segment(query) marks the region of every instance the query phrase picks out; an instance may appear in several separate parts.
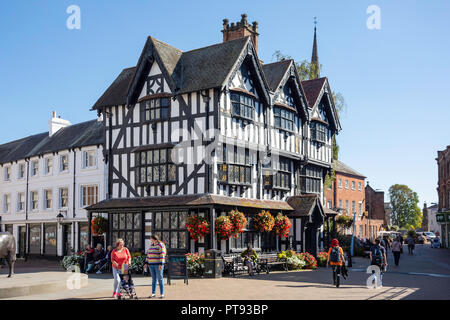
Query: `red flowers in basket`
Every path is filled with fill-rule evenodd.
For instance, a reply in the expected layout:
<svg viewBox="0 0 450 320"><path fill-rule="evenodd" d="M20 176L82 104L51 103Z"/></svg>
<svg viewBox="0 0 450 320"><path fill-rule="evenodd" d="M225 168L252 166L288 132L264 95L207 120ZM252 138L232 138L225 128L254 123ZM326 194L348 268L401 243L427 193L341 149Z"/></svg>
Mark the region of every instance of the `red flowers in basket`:
<svg viewBox="0 0 450 320"><path fill-rule="evenodd" d="M187 219L187 229L191 237L194 241L197 241L210 233L210 225L207 219L203 217L196 215L192 215L194 216L189 216Z"/></svg>
<svg viewBox="0 0 450 320"><path fill-rule="evenodd" d="M299 255L302 260L306 262L305 269L316 269L317 267L317 261L314 256L307 252L302 252L304 253L300 253Z"/></svg>
<svg viewBox="0 0 450 320"><path fill-rule="evenodd" d="M253 222L254 228L261 232L269 232L273 229L275 222L274 218L270 213L269 211L264 210L257 214L253 220Z"/></svg>
<svg viewBox="0 0 450 320"><path fill-rule="evenodd" d="M94 235L97 236L104 234L104 233L108 232L108 225L109 227L108 221L107 219L101 216L99 216L92 219L91 224L91 230Z"/></svg>
<svg viewBox="0 0 450 320"><path fill-rule="evenodd" d="M215 223L215 230L218 238L222 240L228 240L231 236L233 234L234 228L233 230L233 225L230 218L227 216L220 216L216 218Z"/></svg>
<svg viewBox="0 0 450 320"><path fill-rule="evenodd" d="M229 217L233 227L233 232L232 232L234 239L238 238L239 234L243 232L247 224L247 219L246 219L244 214L243 213L236 210L232 210L229 214Z"/></svg>
<svg viewBox="0 0 450 320"><path fill-rule="evenodd" d="M281 212L275 217L274 222L273 230L280 238L283 237L288 237L289 235L289 231L292 225L292 224L290 220L287 216L283 216Z"/></svg>

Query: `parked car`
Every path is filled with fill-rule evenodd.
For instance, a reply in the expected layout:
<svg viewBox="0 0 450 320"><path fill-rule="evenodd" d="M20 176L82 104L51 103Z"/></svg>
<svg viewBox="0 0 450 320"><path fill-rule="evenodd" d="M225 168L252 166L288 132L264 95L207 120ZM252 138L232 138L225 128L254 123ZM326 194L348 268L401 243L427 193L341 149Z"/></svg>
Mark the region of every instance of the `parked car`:
<svg viewBox="0 0 450 320"><path fill-rule="evenodd" d="M436 238L436 235L432 232L425 232L422 234L426 237L427 241L429 241L433 242L434 238Z"/></svg>

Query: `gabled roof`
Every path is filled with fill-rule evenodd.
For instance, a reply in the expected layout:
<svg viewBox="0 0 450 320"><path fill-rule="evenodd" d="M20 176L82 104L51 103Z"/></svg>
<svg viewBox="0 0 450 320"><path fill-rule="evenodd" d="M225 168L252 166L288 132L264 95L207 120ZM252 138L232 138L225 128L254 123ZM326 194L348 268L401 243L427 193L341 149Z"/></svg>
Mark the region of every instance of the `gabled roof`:
<svg viewBox="0 0 450 320"><path fill-rule="evenodd" d="M2 164L49 153L72 148L80 148L86 146L104 144L104 128L103 123L95 120L75 124L59 130L50 137L47 131L42 133L0 145L0 164Z"/></svg>
<svg viewBox="0 0 450 320"><path fill-rule="evenodd" d="M294 217L308 217L311 223L312 222L313 216L314 211L317 209L321 217L322 223L324 218L325 214L319 198L319 195L315 194L303 194L305 195L292 196L288 197L286 201L294 210L289 216Z"/></svg>
<svg viewBox="0 0 450 320"><path fill-rule="evenodd" d="M312 108L314 107L319 97L321 91L326 81L326 77L322 77L324 78L313 79L304 81L302 81L302 85L305 92L306 97L308 101L309 107Z"/></svg>
<svg viewBox="0 0 450 320"><path fill-rule="evenodd" d="M174 94L178 94L213 88L221 87L225 84L247 46L251 41L249 36L185 52L178 49L152 37L148 37L147 41L142 51L136 67L124 69L95 104L92 109L97 109L108 106L124 104L135 101L141 87L139 84L142 78L148 74L152 62L156 61L165 77ZM264 85L268 87L263 73L262 78Z"/></svg>
<svg viewBox="0 0 450 320"><path fill-rule="evenodd" d="M289 68L293 60L289 59L290 60L284 60L268 64L264 64L262 67L266 78L268 83L271 90L275 92L278 89L280 84Z"/></svg>
<svg viewBox="0 0 450 320"><path fill-rule="evenodd" d="M92 109L97 109L101 107L120 105L124 105L126 102L126 98L129 86L134 76L137 67L131 67L123 70L97 101L94 105Z"/></svg>
<svg viewBox="0 0 450 320"><path fill-rule="evenodd" d="M367 177L361 174L344 163L338 160L334 160L335 166L335 171L340 173L344 173L356 176L363 178L365 178Z"/></svg>

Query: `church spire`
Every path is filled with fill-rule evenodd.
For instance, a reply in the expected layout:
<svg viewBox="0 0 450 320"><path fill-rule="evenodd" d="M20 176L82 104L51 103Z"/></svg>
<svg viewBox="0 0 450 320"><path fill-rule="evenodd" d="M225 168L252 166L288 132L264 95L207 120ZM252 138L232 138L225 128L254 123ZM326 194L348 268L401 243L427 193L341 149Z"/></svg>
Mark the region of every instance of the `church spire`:
<svg viewBox="0 0 450 320"><path fill-rule="evenodd" d="M314 17L314 35L313 48L312 53L311 64L314 65L314 72L312 72L312 74L311 78L319 78L320 76L320 68L318 56L317 41L316 31L317 19L318 18Z"/></svg>

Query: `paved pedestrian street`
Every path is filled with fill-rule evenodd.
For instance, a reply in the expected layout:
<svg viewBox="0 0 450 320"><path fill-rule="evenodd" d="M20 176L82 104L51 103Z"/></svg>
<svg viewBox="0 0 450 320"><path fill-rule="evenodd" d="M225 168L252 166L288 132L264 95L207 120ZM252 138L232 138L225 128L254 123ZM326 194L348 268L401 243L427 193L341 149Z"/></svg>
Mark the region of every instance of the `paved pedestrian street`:
<svg viewBox="0 0 450 320"><path fill-rule="evenodd" d="M172 285L166 285L166 300L178 299L201 300L228 299L238 300L249 299L278 300L308 300L312 299L325 300L331 299L344 300L356 299L369 300L430 299L450 299L450 251L443 249L432 249L427 245L417 245L414 257L405 252L401 258L399 267L394 266L392 252L388 253L388 271L384 276L382 288L370 289L366 288L366 281L369 276L365 271L369 263L368 259L354 258L353 265L349 272L349 278L343 281L340 288L336 288L331 284L332 280L331 269L321 268L314 270L283 272L273 272L268 275L264 274L252 276L239 276L235 278L227 277L216 279L201 279L195 278L189 279L189 284L185 285L182 280L172 281ZM100 300L111 299L113 281L110 274L96 275L89 275L89 284L81 289L77 289L34 295L14 297L9 299L79 299ZM134 276L138 297L142 299L147 299L151 292L151 277ZM0 277L6 277L4 268Z"/></svg>

